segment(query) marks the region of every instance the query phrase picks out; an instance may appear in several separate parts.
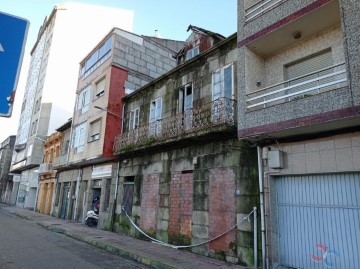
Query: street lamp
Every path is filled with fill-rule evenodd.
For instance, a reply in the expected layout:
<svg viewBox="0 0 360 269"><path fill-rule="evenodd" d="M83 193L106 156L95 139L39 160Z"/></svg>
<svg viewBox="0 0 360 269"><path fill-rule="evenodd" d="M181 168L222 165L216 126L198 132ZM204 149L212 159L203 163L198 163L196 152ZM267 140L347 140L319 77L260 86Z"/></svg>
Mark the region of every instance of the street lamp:
<svg viewBox="0 0 360 269"><path fill-rule="evenodd" d="M113 112L107 110L109 109L97 106L94 106L95 108L103 111L115 116L119 117L121 120L122 116Z"/></svg>

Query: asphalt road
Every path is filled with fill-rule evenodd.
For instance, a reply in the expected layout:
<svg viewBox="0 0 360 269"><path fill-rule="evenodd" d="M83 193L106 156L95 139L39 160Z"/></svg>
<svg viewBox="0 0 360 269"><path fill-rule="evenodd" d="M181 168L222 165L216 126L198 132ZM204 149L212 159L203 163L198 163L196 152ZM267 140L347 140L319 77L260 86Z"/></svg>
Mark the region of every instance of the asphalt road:
<svg viewBox="0 0 360 269"><path fill-rule="evenodd" d="M59 269L63 268L70 269L74 268L79 269L85 268L89 269L104 268L127 268L131 269L136 268L150 268L131 260L118 256L109 253L87 244L68 237L64 235L50 231L34 223L10 214L0 209L0 269Z"/></svg>

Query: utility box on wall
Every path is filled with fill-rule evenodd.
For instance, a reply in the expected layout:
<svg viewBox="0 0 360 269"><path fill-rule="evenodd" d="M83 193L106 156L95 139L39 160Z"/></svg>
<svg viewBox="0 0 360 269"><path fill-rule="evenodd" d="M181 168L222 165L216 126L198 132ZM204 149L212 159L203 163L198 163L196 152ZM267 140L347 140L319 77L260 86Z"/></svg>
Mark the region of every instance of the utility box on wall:
<svg viewBox="0 0 360 269"><path fill-rule="evenodd" d="M268 164L270 168L275 168L273 169L279 168L283 168L283 152L279 150L272 150L268 152Z"/></svg>

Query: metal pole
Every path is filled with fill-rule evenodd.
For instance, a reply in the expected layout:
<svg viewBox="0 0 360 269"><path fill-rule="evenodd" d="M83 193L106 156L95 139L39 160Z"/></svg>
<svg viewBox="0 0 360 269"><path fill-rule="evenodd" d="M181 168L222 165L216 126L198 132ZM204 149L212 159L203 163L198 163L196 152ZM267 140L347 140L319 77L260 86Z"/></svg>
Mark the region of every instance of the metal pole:
<svg viewBox="0 0 360 269"><path fill-rule="evenodd" d="M254 268L257 269L258 267L258 256L257 251L258 253L257 238L257 207L254 207L253 210L254 228L253 227L254 233Z"/></svg>
<svg viewBox="0 0 360 269"><path fill-rule="evenodd" d="M264 175L263 168L262 152L262 148L258 146L257 148L258 162L259 183L260 201L260 206L261 226L261 241L262 261L262 268L265 269L266 267L266 254L265 233L265 215L264 200L263 175Z"/></svg>

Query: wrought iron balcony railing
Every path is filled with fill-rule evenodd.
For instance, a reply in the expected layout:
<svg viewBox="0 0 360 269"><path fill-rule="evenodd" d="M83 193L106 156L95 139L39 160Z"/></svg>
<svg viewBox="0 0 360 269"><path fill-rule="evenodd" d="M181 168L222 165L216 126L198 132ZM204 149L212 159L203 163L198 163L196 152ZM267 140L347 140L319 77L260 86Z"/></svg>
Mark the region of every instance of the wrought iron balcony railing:
<svg viewBox="0 0 360 269"><path fill-rule="evenodd" d="M172 139L178 139L195 133L201 131L205 132L209 131L213 131L215 127L232 127L236 125L236 101L228 98L220 98L216 100L199 107L193 108L186 111L170 117L162 119L118 135L115 139L114 144L114 152L116 153L124 151L129 148L147 146L156 143L163 143Z"/></svg>
<svg viewBox="0 0 360 269"><path fill-rule="evenodd" d="M345 64L341 63L305 75L270 86L247 94L247 110L255 110L283 103L300 99L328 91L341 88L347 85L347 80Z"/></svg>
<svg viewBox="0 0 360 269"><path fill-rule="evenodd" d="M54 172L52 163L41 163L39 167L38 172L40 174L45 174Z"/></svg>

